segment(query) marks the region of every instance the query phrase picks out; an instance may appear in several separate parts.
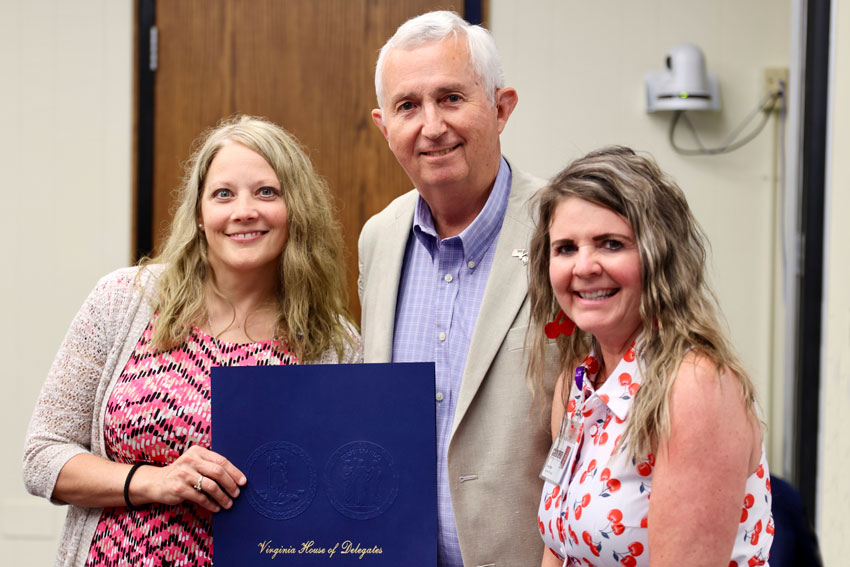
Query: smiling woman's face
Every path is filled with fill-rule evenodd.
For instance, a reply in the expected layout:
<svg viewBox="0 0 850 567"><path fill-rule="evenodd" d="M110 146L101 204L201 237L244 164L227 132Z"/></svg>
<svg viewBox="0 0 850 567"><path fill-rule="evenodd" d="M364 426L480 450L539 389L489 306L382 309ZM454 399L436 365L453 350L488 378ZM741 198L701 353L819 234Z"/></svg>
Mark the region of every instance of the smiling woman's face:
<svg viewBox="0 0 850 567"><path fill-rule="evenodd" d="M579 328L594 335L602 345L612 345L616 348L632 338L640 325L641 275L640 259L633 231L625 218L609 209L575 197L569 197L557 205L549 228L550 246L549 275L555 296L560 306Z"/></svg>
<svg viewBox="0 0 850 567"><path fill-rule="evenodd" d="M207 173L201 197L200 220L207 240L209 261L218 276L237 275L274 276L288 239L288 213L281 185L274 170L264 158L244 145L234 142L225 142L214 158Z"/></svg>

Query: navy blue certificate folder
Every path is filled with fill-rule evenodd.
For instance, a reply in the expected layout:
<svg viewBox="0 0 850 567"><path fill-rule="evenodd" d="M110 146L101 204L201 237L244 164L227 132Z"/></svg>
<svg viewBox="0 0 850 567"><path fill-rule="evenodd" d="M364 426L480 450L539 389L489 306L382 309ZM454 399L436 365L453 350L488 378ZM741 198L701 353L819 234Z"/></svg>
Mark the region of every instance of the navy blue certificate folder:
<svg viewBox="0 0 850 567"><path fill-rule="evenodd" d="M435 567L437 562L435 390L434 363L399 363L387 364L266 366L262 367L217 367L212 369L212 449L230 459L249 479L232 508L213 515L213 555L215 567L346 565L375 566Z"/></svg>

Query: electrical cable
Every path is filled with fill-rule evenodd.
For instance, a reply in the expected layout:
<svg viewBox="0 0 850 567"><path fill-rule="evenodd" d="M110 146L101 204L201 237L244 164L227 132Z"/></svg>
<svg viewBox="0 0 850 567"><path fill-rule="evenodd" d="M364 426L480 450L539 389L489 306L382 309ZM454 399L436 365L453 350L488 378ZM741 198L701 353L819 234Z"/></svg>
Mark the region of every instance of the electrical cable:
<svg viewBox="0 0 850 567"><path fill-rule="evenodd" d="M726 138L719 147L711 148L706 148L700 139L696 130L685 111L680 110L675 113L671 122L668 136L670 144L677 153L690 156L703 155L717 155L727 153L736 150L750 142L762 131L769 120L777 103L781 103L784 92L780 90L765 97L758 105ZM675 143L675 131L681 117L683 118L699 148L682 148ZM741 139L736 141L744 129L760 111L763 115L761 121L754 130Z"/></svg>

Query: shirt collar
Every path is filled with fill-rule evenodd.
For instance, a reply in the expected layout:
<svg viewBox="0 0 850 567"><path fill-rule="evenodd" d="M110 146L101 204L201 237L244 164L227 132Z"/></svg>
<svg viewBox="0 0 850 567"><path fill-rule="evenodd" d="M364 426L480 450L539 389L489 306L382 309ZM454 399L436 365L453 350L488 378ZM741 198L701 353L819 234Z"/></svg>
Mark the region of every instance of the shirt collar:
<svg viewBox="0 0 850 567"><path fill-rule="evenodd" d="M512 172L503 156L500 160L500 167L492 190L483 208L470 225L454 238L459 239L463 248L465 259L478 262L498 234L505 215L512 179ZM422 245L428 250L432 257L440 240L435 230L433 218L430 208L426 201L419 194L414 217L413 232Z"/></svg>
<svg viewBox="0 0 850 567"><path fill-rule="evenodd" d="M639 388L643 378L639 370L635 345L633 345L626 354L599 390L595 392L603 403L605 403L614 415L621 420L625 419L632 405L634 396ZM585 380L585 388L593 392L589 375ZM593 351L590 356L595 357L597 353Z"/></svg>

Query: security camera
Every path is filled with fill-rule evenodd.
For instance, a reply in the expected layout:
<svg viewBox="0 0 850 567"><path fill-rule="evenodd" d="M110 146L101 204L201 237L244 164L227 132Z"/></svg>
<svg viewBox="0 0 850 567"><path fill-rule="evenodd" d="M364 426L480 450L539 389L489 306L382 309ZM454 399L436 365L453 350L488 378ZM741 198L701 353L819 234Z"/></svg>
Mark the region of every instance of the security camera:
<svg viewBox="0 0 850 567"><path fill-rule="evenodd" d="M699 48L692 44L686 43L675 46L668 51L665 61L666 70L659 72L647 73L645 77L648 112L671 110L720 110L720 102L717 81L713 75L706 72L704 55Z"/></svg>

